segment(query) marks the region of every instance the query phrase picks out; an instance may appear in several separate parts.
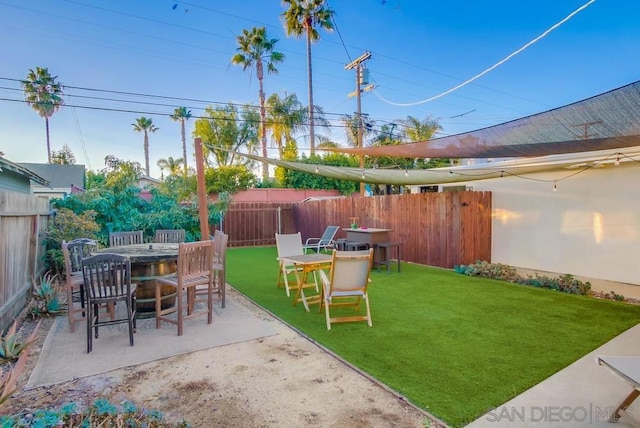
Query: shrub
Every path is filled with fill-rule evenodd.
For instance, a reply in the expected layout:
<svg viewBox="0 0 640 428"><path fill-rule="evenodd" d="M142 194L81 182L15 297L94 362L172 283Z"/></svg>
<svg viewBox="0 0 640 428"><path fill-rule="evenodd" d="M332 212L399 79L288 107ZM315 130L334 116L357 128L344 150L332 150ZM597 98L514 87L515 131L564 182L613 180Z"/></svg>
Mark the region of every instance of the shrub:
<svg viewBox="0 0 640 428"><path fill-rule="evenodd" d="M534 277L529 276L525 278L518 275L515 268L511 266L498 263L489 263L485 261L478 261L472 265L463 265L455 266L454 269L457 273L473 276L481 276L487 278L502 280L520 284L560 291L572 294L587 295L591 293L591 283L581 281L568 274L563 275L556 277L550 277L536 274Z"/></svg>
<svg viewBox="0 0 640 428"><path fill-rule="evenodd" d="M42 409L0 417L0 427L11 427L15 426L24 427L87 426L126 427L185 428L190 426L185 420L175 423L167 421L160 412L153 410L148 411L137 407L132 402L124 402L121 407L115 406L105 399L98 399L85 409L78 409L75 403L69 403L56 410Z"/></svg>

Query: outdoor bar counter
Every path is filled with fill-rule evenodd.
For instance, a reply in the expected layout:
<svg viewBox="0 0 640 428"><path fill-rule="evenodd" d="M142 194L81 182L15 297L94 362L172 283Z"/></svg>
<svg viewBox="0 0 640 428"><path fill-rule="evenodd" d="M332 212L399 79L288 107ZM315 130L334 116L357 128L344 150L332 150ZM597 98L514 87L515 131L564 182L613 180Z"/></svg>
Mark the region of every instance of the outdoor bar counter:
<svg viewBox="0 0 640 428"><path fill-rule="evenodd" d="M141 316L155 311L155 288L157 279L174 274L177 269L178 248L179 244L175 243L148 243L104 248L97 250L97 253L111 253L125 256L131 261L131 282L137 284L136 296L137 302L137 310ZM162 299L161 307L165 309L175 305L175 291L173 287L164 285L161 291Z"/></svg>

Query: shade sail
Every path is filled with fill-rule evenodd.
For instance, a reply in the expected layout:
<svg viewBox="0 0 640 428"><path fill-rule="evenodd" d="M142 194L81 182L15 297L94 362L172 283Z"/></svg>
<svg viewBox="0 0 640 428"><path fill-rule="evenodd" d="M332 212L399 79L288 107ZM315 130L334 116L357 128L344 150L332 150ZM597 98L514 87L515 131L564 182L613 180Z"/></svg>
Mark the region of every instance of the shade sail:
<svg viewBox="0 0 640 428"><path fill-rule="evenodd" d="M475 131L419 142L388 146L369 147L360 149L354 148L326 148L321 150L371 156L381 156L415 158L488 158L529 157L582 152L629 147L640 145L640 81L610 91L563 107Z"/></svg>
<svg viewBox="0 0 640 428"><path fill-rule="evenodd" d="M640 162L640 143L635 147L620 149L613 149L588 152L545 156L533 158L522 158L475 165L452 166L444 168L428 169L390 170L386 169L342 167L310 164L299 162L286 161L242 153L235 154L259 161L294 170L336 179L378 184L401 185L419 185L442 184L482 180L507 176L519 176L536 172L556 170L562 170L571 175L582 169L587 169L597 166L611 165L618 162Z"/></svg>

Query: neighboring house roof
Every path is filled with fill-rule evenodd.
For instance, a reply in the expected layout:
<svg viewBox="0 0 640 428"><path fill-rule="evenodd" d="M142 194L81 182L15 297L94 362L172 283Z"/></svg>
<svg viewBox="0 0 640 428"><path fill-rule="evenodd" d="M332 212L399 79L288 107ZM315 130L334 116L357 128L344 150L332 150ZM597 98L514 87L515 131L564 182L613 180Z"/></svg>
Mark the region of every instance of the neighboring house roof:
<svg viewBox="0 0 640 428"><path fill-rule="evenodd" d="M17 173L23 176L27 177L32 181L45 186L49 183L46 179L39 175L24 164L20 164L14 163L0 156L0 172L4 169Z"/></svg>
<svg viewBox="0 0 640 428"><path fill-rule="evenodd" d="M322 150L371 156L384 156L414 158L485 158L528 157L575 153L640 146L640 80L614 90L568 105L508 122L477 130L414 143L360 148L326 148Z"/></svg>
<svg viewBox="0 0 640 428"><path fill-rule="evenodd" d="M48 187L55 189L72 189L72 187L81 188L85 187L85 165L69 165L53 164L31 163L21 163L20 165L36 173L40 176L45 178L48 182Z"/></svg>

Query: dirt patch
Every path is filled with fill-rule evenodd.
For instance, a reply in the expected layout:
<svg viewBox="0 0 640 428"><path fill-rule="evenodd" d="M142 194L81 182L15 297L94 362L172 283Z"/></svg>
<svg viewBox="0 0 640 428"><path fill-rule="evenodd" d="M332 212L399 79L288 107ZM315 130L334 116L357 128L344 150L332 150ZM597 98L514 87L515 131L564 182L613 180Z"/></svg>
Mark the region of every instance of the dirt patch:
<svg viewBox="0 0 640 428"><path fill-rule="evenodd" d="M18 392L0 409L2 413L15 413L41 408L55 408L72 401L83 407L103 396L116 404L128 400L141 407L158 410L173 420L186 420L194 427L293 427L309 425L320 427L424 427L427 416L398 396L362 375L281 323L275 323L279 334L266 338L218 347L117 370L57 385L22 391L34 366L51 321L43 323L37 343L32 347L27 365L20 379ZM260 316L270 316L235 294L235 299ZM23 328L28 329L26 321Z"/></svg>

